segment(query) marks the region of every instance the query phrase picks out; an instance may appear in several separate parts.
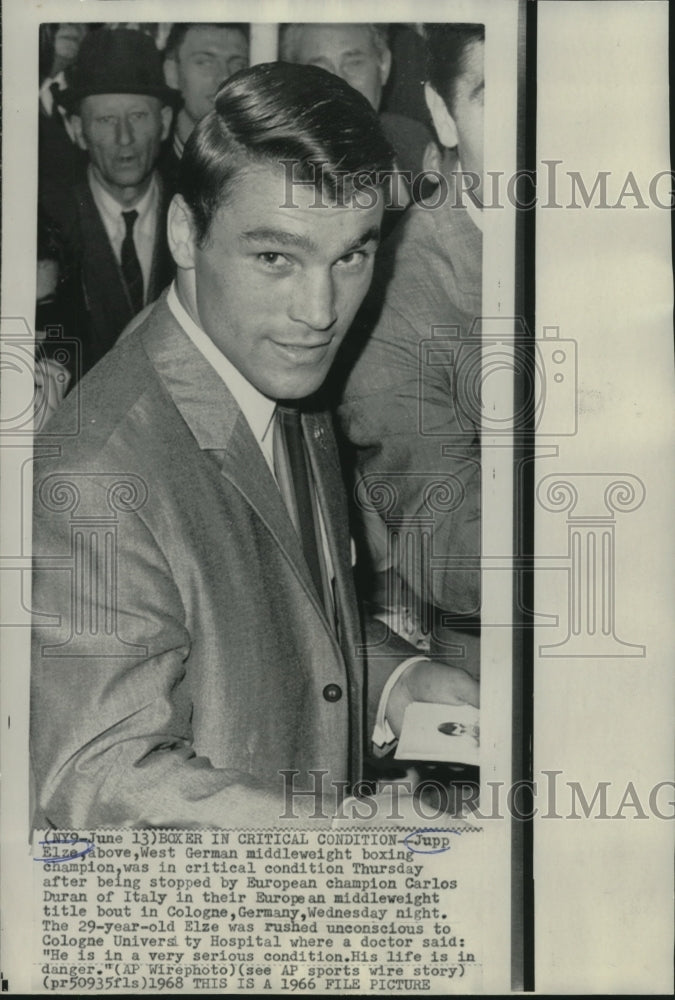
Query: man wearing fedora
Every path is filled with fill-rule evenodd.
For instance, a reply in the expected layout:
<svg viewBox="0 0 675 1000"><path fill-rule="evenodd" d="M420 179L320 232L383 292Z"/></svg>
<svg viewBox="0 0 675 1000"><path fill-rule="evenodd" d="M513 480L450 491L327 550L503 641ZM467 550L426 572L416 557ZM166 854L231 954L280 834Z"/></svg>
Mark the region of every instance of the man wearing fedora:
<svg viewBox="0 0 675 1000"><path fill-rule="evenodd" d="M353 588L347 506L330 415L322 399L322 387L370 282L383 212L382 198L372 197L391 168L393 151L379 129L376 112L361 95L322 69L271 62L232 75L185 144L179 183L167 217L169 242L177 269L176 280L129 336L124 336L57 411L50 426L50 452L35 465L31 737L40 824L72 829L112 826L273 826L302 813L314 822L330 822L346 789L358 789L371 739L380 747L392 744L410 701L478 704L478 685L458 663L432 662L394 636L394 660L378 645L364 666L360 619ZM78 435L67 434L77 411L82 420Z"/></svg>
<svg viewBox="0 0 675 1000"><path fill-rule="evenodd" d="M87 155L86 175L77 183L60 189L57 183L41 191L42 209L61 228L81 277L86 307L82 337L82 371L88 371L113 345L124 328L170 282L174 269L165 236L166 211L172 192L167 190L157 168L162 141L168 136L171 125L173 92L164 83L160 56L151 38L140 31L102 28L91 32L83 42L68 85L59 97L68 114L77 144Z"/></svg>

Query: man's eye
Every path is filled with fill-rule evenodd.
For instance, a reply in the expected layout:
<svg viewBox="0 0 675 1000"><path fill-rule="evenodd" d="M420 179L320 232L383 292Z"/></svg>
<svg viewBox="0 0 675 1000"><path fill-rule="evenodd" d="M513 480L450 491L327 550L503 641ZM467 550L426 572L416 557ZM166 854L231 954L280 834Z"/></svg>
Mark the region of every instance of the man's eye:
<svg viewBox="0 0 675 1000"><path fill-rule="evenodd" d="M368 260L370 256L366 251L360 250L358 251L353 251L340 258L337 263L345 268L353 269L357 269L364 265Z"/></svg>
<svg viewBox="0 0 675 1000"><path fill-rule="evenodd" d="M115 116L109 115L104 116L100 116L96 119L98 123L105 125L109 125L114 124L116 120Z"/></svg>
<svg viewBox="0 0 675 1000"><path fill-rule="evenodd" d="M275 269L277 270L289 264L288 258L284 255L278 252L264 252L257 255L258 260L269 269Z"/></svg>
<svg viewBox="0 0 675 1000"><path fill-rule="evenodd" d="M144 111L131 112L130 117L132 121L139 122L144 120L148 117L148 113Z"/></svg>

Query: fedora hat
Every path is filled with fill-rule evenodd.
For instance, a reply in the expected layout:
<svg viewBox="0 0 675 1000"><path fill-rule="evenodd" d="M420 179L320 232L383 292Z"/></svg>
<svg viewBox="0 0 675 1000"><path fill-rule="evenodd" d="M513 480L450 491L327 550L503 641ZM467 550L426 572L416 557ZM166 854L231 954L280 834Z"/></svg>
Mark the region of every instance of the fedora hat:
<svg viewBox="0 0 675 1000"><path fill-rule="evenodd" d="M59 93L59 102L69 114L76 112L80 101L87 96L103 94L136 94L156 97L166 104L174 105L179 93L167 86L163 74L161 57L152 38L140 30L101 28L90 32L82 42L77 59L69 74L68 87Z"/></svg>

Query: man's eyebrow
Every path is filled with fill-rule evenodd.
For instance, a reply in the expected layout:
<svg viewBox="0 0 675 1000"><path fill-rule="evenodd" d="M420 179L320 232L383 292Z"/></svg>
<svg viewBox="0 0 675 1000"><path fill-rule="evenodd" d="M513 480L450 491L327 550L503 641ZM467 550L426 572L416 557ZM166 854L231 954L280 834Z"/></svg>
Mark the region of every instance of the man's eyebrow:
<svg viewBox="0 0 675 1000"><path fill-rule="evenodd" d="M259 228L241 233L240 238L249 243L264 245L269 244L299 248L311 253L317 252L318 248L314 241L303 235L292 233L282 229L268 228ZM339 252L338 257L360 248L371 241L379 241L380 233L379 227L375 225L370 227L352 242L348 244Z"/></svg>
<svg viewBox="0 0 675 1000"><path fill-rule="evenodd" d="M297 247L311 252L316 251L317 247L308 237L281 229L269 228L259 228L253 230L245 231L240 234L240 238L247 242L260 244L271 243L284 246Z"/></svg>
<svg viewBox="0 0 675 1000"><path fill-rule="evenodd" d="M352 243L345 251L345 253L358 249L371 241L379 242L380 236L380 228L374 224Z"/></svg>

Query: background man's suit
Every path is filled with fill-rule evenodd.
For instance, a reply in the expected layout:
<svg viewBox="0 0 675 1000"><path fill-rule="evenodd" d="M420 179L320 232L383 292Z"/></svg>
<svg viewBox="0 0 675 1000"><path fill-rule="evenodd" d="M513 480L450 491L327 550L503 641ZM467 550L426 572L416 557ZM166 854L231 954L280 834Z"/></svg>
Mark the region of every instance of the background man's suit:
<svg viewBox="0 0 675 1000"><path fill-rule="evenodd" d="M38 561L32 600L35 613L31 730L41 820L69 828L121 825L273 825L278 817L279 768L298 769L297 787L309 786L308 769L325 767L331 780L358 779L366 725L365 700L374 703L382 684L373 677L366 699L362 666L354 652L361 636L352 585L344 491L329 418L320 412L302 417L335 571L339 645L315 597L300 546L279 491L246 421L222 381L185 334L162 298L144 323L115 347L55 415L48 440L62 445L61 458L38 460L35 472L34 553ZM118 508L116 529L117 635L128 647L111 642L103 599L105 567L101 553L84 595L89 604L73 624L84 632L59 649L71 636L70 571L50 568L79 552L74 521L107 510L114 481L133 481L135 487L116 493ZM57 438L79 404L85 435ZM61 480L72 482L80 497L76 508L69 505L67 488L56 489ZM342 692L340 700L325 700L324 687L337 684ZM62 627L42 623L41 615L61 615Z"/></svg>
<svg viewBox="0 0 675 1000"><path fill-rule="evenodd" d="M112 248L85 175L84 179L70 189L54 190L47 193L43 199L43 206L47 214L59 226L81 281L85 305L85 314L80 332L82 347L82 374L87 373L114 344L122 331L136 314L125 285L120 266ZM166 239L166 211L173 193L158 175L161 190L156 226L154 251L148 287L145 291L145 300L151 303L170 282L175 270Z"/></svg>
<svg viewBox="0 0 675 1000"><path fill-rule="evenodd" d="M481 513L480 506L481 465L479 415L482 235L465 208L454 204L452 188L446 202L432 208L424 204L414 205L382 248L371 289L350 334L344 357L352 364L337 413L349 446L353 479L388 484L379 496L394 498L387 513L389 524L420 531L433 515L432 552L437 564L434 573L429 573L422 544L402 554L411 557L408 565L396 567L409 587L423 599L450 613L477 615L480 604ZM383 520L377 515L364 519L364 540L375 564L387 555ZM427 490L445 477L455 484L459 504L444 506L444 486L435 500ZM467 563L467 568L442 567L446 557ZM440 336L440 346L434 350L433 336Z"/></svg>

